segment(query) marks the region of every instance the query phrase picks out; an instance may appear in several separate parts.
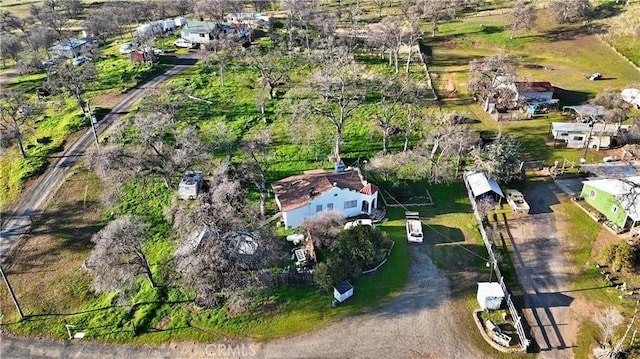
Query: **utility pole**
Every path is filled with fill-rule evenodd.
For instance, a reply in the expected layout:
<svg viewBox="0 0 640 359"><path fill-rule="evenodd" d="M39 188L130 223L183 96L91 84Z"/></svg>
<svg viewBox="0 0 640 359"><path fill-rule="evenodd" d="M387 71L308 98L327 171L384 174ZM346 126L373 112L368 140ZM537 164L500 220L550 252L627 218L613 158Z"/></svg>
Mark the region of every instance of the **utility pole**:
<svg viewBox="0 0 640 359"><path fill-rule="evenodd" d="M1 266L0 267L0 273L4 281L15 305L20 317L20 319L24 319L24 316L16 297L10 284Z"/></svg>

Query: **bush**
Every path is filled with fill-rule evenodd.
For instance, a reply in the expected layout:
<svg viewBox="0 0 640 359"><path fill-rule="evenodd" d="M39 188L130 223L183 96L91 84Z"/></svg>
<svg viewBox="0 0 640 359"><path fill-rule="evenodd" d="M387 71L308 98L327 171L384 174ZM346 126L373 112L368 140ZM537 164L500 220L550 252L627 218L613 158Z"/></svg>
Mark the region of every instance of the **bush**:
<svg viewBox="0 0 640 359"><path fill-rule="evenodd" d="M615 271L624 271L628 272L633 270L636 266L637 250L636 248L627 243L622 241L618 241L610 244L605 247L599 252L598 259L601 263L606 263Z"/></svg>

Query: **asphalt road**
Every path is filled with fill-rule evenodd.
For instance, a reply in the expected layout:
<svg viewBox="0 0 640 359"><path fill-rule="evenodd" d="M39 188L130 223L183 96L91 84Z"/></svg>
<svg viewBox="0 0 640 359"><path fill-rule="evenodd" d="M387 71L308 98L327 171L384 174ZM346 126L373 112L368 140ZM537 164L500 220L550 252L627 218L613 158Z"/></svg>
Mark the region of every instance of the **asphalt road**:
<svg viewBox="0 0 640 359"><path fill-rule="evenodd" d="M560 187L554 183L536 184L525 192L525 197L531 207L530 215L517 215L509 220L507 227L509 236L506 240L510 241L514 251L513 264L516 270L520 286L524 294L525 307L522 311L531 329L535 342L532 350L538 351L538 358L573 358L573 350L576 344L579 325L582 317L589 314L584 309L581 300L577 298L571 284L571 275L575 271L568 257L572 249L566 233L567 224L564 215L554 210L554 206L559 204L559 195L567 186Z"/></svg>
<svg viewBox="0 0 640 359"><path fill-rule="evenodd" d="M7 252L16 241L28 230L32 223L32 219L43 207L52 194L56 192L71 169L82 157L87 149L95 143L93 131L89 128L86 132L79 137L64 153L39 179L28 191L21 202L15 207L14 211L2 219L2 225L0 231L0 263L4 258ZM162 74L155 77L149 81L129 91L126 97L119 103L102 119L96 125L96 132L100 135L119 119L129 111L133 104L137 101L149 90L178 74L197 62L194 58L181 58L179 64L172 67Z"/></svg>

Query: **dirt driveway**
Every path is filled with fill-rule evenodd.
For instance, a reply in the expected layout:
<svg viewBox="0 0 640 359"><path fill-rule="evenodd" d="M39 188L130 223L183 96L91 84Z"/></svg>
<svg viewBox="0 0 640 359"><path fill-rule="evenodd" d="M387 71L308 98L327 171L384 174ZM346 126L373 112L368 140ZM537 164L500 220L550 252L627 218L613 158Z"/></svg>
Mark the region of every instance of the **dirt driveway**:
<svg viewBox="0 0 640 359"><path fill-rule="evenodd" d="M227 357L288 358L452 358L468 359L487 357L459 339L467 336L465 332L476 328L463 328L458 325L452 312L449 299L450 282L434 265L426 253L426 245L411 247L411 267L407 286L401 294L371 313L347 318L318 330L296 336L264 343L243 342L206 344L185 342L166 344L156 347L143 347L93 344L76 341L56 342L52 341L16 338L4 336L0 343L1 358L143 358L147 359L164 358L223 358Z"/></svg>
<svg viewBox="0 0 640 359"><path fill-rule="evenodd" d="M539 358L573 358L573 349L576 345L576 336L582 318L592 315L593 310L583 299L577 298L570 283L571 275L576 272L569 260L568 253L572 250L566 229L567 219L563 212L556 209L561 200L567 200L562 191L555 183L539 183L526 191L525 195L531 207L530 215L523 215L510 219L507 227L510 241L514 251L513 263L516 268L520 285L524 293L526 306L523 311L540 351Z"/></svg>

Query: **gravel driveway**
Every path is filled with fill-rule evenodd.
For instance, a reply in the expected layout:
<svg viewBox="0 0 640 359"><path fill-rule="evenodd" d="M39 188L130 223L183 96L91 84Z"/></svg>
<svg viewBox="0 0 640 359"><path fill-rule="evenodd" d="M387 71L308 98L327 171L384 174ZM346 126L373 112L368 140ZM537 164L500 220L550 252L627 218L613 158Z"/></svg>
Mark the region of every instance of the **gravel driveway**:
<svg viewBox="0 0 640 359"><path fill-rule="evenodd" d="M524 293L526 305L523 312L530 326L537 345L540 349L539 358L573 358L572 350L576 342L576 336L579 325L582 308L581 302L572 295L570 276L575 270L568 259L568 253L571 249L565 230L565 218L561 211L554 211L554 206L560 203L557 196L562 192L554 183L535 184L524 194L531 207L530 215L518 215L508 221L508 231L514 252L513 263L516 269L520 285Z"/></svg>
<svg viewBox="0 0 640 359"><path fill-rule="evenodd" d="M316 331L263 343L246 342L205 344L184 342L153 347L122 346L77 342L65 342L3 337L0 346L2 359L13 358L141 358L147 359L164 358L202 358L245 357L268 358L456 358L464 359L485 358L484 355L457 338L468 336L464 332L478 328L462 328L458 326L450 309L449 300L450 283L434 265L426 253L426 245L410 247L412 261L407 286L401 294L371 313L346 318Z"/></svg>

